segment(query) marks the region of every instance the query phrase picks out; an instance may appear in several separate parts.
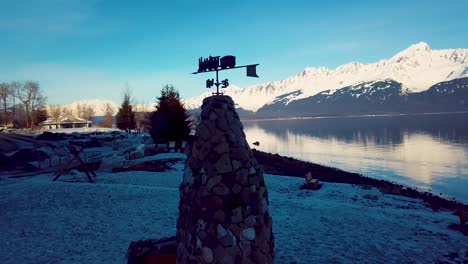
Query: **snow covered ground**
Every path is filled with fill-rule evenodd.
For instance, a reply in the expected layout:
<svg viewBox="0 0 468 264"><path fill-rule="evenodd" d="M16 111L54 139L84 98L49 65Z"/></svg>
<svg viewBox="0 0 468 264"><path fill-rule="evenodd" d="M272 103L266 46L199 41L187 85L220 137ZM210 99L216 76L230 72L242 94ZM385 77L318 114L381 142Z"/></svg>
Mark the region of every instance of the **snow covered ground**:
<svg viewBox="0 0 468 264"><path fill-rule="evenodd" d="M51 182L53 174L42 174L34 177L14 178L0 177L0 263L126 263L126 251L131 241L152 238L160 238L175 235L179 196L178 186L182 178L183 160L173 166L175 170L166 172L127 172L114 174L107 171L99 171L95 184L87 183L85 175L77 171L72 175L64 175L56 182ZM270 208L274 223L276 263L434 263L440 260L449 263L468 263L468 237L447 227L451 224L458 223L458 218L447 211L435 212L425 206L418 200L392 195L385 195L374 189L364 189L354 185L326 183L319 191L300 190L299 186L305 180L286 176L265 175L270 199ZM183 157L183 154L158 154L155 159L171 157Z"/></svg>

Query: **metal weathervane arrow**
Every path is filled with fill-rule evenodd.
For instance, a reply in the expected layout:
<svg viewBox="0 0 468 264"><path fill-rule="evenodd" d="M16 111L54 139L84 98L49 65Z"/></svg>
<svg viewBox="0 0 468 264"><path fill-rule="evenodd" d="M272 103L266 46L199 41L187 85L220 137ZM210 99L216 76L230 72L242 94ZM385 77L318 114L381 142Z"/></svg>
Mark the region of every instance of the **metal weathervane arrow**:
<svg viewBox="0 0 468 264"><path fill-rule="evenodd" d="M219 82L218 76L218 72L224 70L229 70L239 68L246 68L246 75L249 77L259 77L256 73L256 67L260 64L255 64L240 66L236 66L236 57L230 55L222 57L218 56L211 56L211 55L207 58L199 57L199 67L197 71L191 74L197 74L211 72L216 72L216 83L214 79L208 79L206 82L206 88L211 88L214 84L218 90L212 95L223 95L219 91L219 86L222 85L221 88L225 88L229 86L229 80L225 79Z"/></svg>

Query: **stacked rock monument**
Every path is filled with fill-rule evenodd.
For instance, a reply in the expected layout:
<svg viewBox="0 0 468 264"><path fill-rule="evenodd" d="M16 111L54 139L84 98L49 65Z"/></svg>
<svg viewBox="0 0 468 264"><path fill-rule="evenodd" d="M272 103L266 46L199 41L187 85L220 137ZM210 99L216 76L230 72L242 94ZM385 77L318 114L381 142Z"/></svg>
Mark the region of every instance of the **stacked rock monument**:
<svg viewBox="0 0 468 264"><path fill-rule="evenodd" d="M272 221L268 207L269 203L267 191L262 173L246 140L242 124L235 110L233 100L227 96L217 95L206 98L203 102L200 122L198 126L194 141L189 149L182 182L179 188L180 192L179 217L177 221L177 263L273 263L274 253L274 240L272 230Z"/></svg>

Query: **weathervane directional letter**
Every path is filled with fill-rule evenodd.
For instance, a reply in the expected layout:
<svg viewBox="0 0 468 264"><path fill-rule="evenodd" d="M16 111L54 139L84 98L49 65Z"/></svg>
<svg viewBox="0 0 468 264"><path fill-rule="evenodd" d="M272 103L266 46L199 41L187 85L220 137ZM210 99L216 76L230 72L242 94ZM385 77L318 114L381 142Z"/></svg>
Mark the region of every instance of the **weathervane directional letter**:
<svg viewBox="0 0 468 264"><path fill-rule="evenodd" d="M214 84L214 79L207 79L206 84L206 88L211 88Z"/></svg>
<svg viewBox="0 0 468 264"><path fill-rule="evenodd" d="M222 80L222 88L227 88L229 86L229 82L228 79L224 79L226 80Z"/></svg>

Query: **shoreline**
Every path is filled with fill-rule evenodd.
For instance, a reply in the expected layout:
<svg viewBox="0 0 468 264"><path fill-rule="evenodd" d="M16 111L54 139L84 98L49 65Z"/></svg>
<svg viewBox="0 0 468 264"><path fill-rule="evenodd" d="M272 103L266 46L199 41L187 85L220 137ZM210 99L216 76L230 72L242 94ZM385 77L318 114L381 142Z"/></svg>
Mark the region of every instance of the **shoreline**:
<svg viewBox="0 0 468 264"><path fill-rule="evenodd" d="M273 121L296 120L300 120L321 119L325 119L348 118L352 118L375 117L390 117L422 115L436 115L459 114L468 114L468 111L456 111L454 112L427 112L405 113L401 113L397 112L391 113L357 114L349 114L351 115L346 114L338 115L340 114L332 115L302 116L292 116L274 117L246 118L241 117L241 121L251 122L266 121Z"/></svg>
<svg viewBox="0 0 468 264"><path fill-rule="evenodd" d="M403 196L413 198L422 199L427 206L436 211L440 209L456 210L458 208L463 208L468 209L468 205L456 200L450 200L428 192L420 191L414 188L404 186L399 184L384 180L372 178L356 173L349 172L339 169L299 160L293 158L270 153L263 152L252 148L253 155L258 162L264 173L282 175L286 175L296 177L305 178L306 173L311 172L313 177L323 182L343 183L359 185L365 188L372 187L379 189L383 193Z"/></svg>

